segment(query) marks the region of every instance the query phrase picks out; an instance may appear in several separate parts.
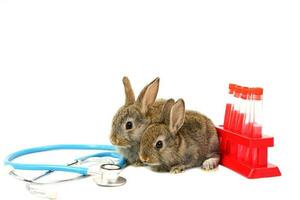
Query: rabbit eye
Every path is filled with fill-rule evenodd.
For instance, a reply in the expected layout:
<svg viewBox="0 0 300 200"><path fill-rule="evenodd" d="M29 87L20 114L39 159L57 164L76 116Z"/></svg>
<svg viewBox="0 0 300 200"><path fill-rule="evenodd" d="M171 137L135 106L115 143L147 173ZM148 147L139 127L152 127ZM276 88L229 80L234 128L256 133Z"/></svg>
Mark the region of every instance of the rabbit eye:
<svg viewBox="0 0 300 200"><path fill-rule="evenodd" d="M133 128L133 123L130 121L126 122L126 126L125 124L126 130L129 130Z"/></svg>
<svg viewBox="0 0 300 200"><path fill-rule="evenodd" d="M156 142L155 146L157 149L161 149L163 146L163 142L160 140Z"/></svg>

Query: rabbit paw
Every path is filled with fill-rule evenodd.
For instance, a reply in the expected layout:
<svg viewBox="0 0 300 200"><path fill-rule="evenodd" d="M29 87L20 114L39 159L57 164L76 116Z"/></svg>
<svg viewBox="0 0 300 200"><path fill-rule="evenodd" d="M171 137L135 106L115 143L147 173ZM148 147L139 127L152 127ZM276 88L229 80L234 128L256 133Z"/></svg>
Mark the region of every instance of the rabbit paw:
<svg viewBox="0 0 300 200"><path fill-rule="evenodd" d="M137 160L137 161L133 163L133 166L137 167L142 166L144 166L144 163L139 160Z"/></svg>
<svg viewBox="0 0 300 200"><path fill-rule="evenodd" d="M206 160L205 160L202 165L202 169L209 171L209 170L213 170L213 169L217 168L219 162L219 158L210 158Z"/></svg>
<svg viewBox="0 0 300 200"><path fill-rule="evenodd" d="M152 166L150 167L152 171L159 172L167 172L167 169L161 166Z"/></svg>
<svg viewBox="0 0 300 200"><path fill-rule="evenodd" d="M179 173L184 172L185 168L185 166L183 165L177 165L179 166L175 166L171 168L170 173L174 174L178 174Z"/></svg>

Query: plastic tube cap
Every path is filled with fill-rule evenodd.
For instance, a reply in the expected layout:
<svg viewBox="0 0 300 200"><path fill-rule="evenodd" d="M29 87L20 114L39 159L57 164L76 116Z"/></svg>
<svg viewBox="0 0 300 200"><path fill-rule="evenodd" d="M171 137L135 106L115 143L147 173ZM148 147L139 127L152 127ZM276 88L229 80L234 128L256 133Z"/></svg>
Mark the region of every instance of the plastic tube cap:
<svg viewBox="0 0 300 200"><path fill-rule="evenodd" d="M234 91L236 87L236 84L230 83L229 86L229 92L231 95Z"/></svg>
<svg viewBox="0 0 300 200"><path fill-rule="evenodd" d="M251 88L250 91L253 99L256 100L262 100L263 90L263 88L256 87L258 88Z"/></svg>
<svg viewBox="0 0 300 200"><path fill-rule="evenodd" d="M256 95L260 95L258 96L263 95L263 88L257 87L255 88L253 88L253 94Z"/></svg>
<svg viewBox="0 0 300 200"><path fill-rule="evenodd" d="M234 97L235 95L235 97L239 97L239 96L242 92L242 87L237 85L236 84L235 91Z"/></svg>
<svg viewBox="0 0 300 200"><path fill-rule="evenodd" d="M250 92L250 89L247 87L242 87L242 93L241 91L242 95L241 97L244 99L247 99Z"/></svg>

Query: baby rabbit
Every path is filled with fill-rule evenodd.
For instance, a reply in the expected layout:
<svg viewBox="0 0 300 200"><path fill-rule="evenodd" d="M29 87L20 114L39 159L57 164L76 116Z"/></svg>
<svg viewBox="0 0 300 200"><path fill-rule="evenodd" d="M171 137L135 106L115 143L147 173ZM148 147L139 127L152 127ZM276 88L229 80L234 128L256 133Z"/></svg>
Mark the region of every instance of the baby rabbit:
<svg viewBox="0 0 300 200"><path fill-rule="evenodd" d="M161 121L158 123L154 123L147 127L141 138L139 156L141 161L150 166L153 171L169 171L172 173L178 173L183 171L188 168L199 166L206 170L217 168L220 159L219 150L219 143L216 130L211 120L202 114L192 111L185 111L184 101L180 99L175 103L173 99L169 99L164 105L161 115Z"/></svg>
<svg viewBox="0 0 300 200"><path fill-rule="evenodd" d="M117 146L119 153L123 155L127 160L127 164L143 165L139 159L138 154L141 135L147 127L151 123L159 120L161 111L165 101L155 101L158 92L159 86L159 78L157 78L143 88L136 101L135 96L128 78L124 76L123 81L126 97L125 104L117 112L114 117L112 121L112 127L111 131L110 138L112 144Z"/></svg>

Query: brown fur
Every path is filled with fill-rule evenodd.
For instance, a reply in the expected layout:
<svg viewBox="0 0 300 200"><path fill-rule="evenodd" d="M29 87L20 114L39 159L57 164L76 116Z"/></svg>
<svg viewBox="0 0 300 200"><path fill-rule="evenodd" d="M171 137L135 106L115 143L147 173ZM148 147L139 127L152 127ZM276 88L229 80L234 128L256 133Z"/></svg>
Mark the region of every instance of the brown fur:
<svg viewBox="0 0 300 200"><path fill-rule="evenodd" d="M219 144L216 130L211 120L205 116L195 111L186 111L184 115L181 110L184 109L184 104L183 100L179 100L175 104L173 100L168 100L162 112L162 116L161 121L150 125L145 131L141 139L140 150L139 155L141 160L150 166L154 171L169 171L177 173L189 168L202 165L205 160L214 157L219 159ZM161 149L157 149L155 145L159 139L163 142L163 146ZM180 119L184 119L184 123L180 122ZM175 123L171 123L173 119Z"/></svg>
<svg viewBox="0 0 300 200"><path fill-rule="evenodd" d="M141 163L138 156L140 138L145 129L153 122L159 121L160 117L161 110L164 104L164 100L155 101L158 92L159 84L159 78L155 79L149 84L145 86L136 100L129 80L127 77L123 77L123 81L125 93L125 103L117 112L114 117L112 121L112 127L111 131L110 138L112 144L117 146L119 151L127 160L128 164L135 164L140 165ZM131 121L133 125L132 129L128 130L125 128L128 121Z"/></svg>

